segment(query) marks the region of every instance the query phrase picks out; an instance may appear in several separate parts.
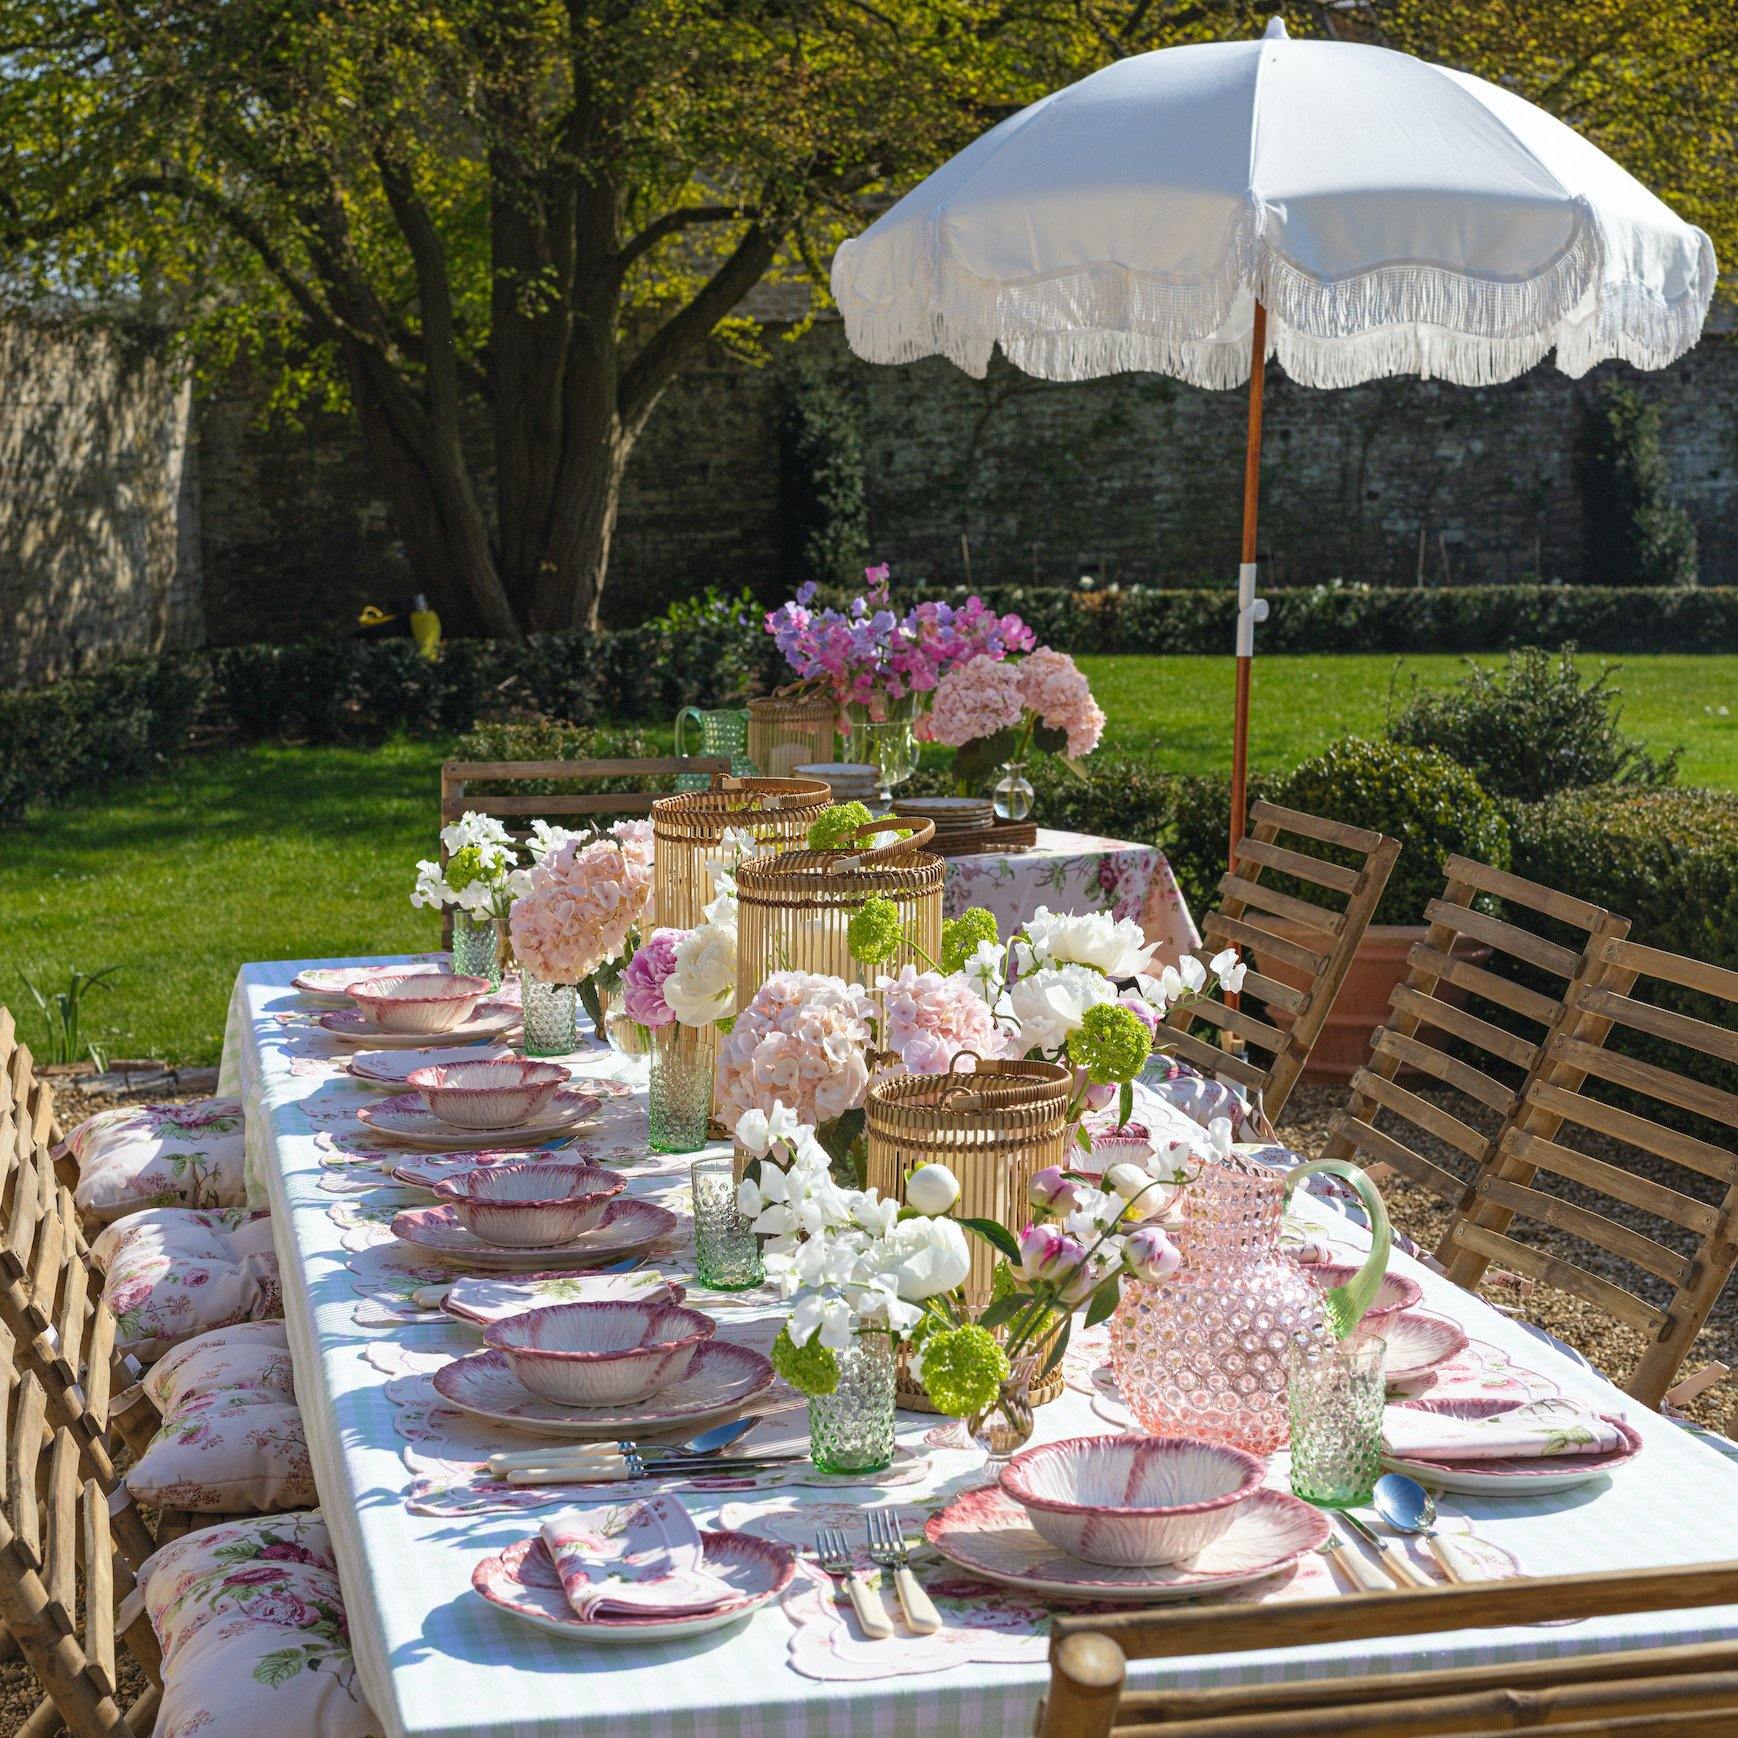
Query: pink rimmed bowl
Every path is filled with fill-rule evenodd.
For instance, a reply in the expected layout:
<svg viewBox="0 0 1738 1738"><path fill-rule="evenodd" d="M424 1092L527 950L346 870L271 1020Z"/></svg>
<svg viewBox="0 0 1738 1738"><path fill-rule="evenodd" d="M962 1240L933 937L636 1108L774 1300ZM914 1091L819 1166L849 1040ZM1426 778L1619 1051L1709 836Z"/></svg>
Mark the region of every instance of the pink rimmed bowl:
<svg viewBox="0 0 1738 1738"><path fill-rule="evenodd" d="M406 1083L419 1092L433 1114L453 1126L478 1130L501 1130L526 1123L546 1106L555 1093L569 1078L566 1068L553 1064L519 1059L463 1061L417 1068L408 1075Z"/></svg>
<svg viewBox="0 0 1738 1738"><path fill-rule="evenodd" d="M407 971L401 974L374 977L351 984L345 992L367 1018L382 1031L414 1034L447 1032L468 1019L489 989L488 981L482 978L424 971Z"/></svg>
<svg viewBox="0 0 1738 1738"><path fill-rule="evenodd" d="M480 1167L436 1183L433 1193L452 1206L461 1223L478 1239L499 1248L553 1248L571 1243L600 1223L611 1201L625 1188L626 1179L601 1166L546 1160Z"/></svg>
<svg viewBox="0 0 1738 1738"><path fill-rule="evenodd" d="M701 1312L674 1304L631 1301L561 1304L532 1310L492 1324L484 1331L485 1344L504 1355L514 1375L530 1391L556 1403L584 1407L636 1404L687 1375L701 1345L715 1333L716 1323Z"/></svg>
<svg viewBox="0 0 1738 1738"><path fill-rule="evenodd" d="M1107 1437L1071 1439L1030 1449L1014 1457L1000 1473L1001 1490L1024 1508L1033 1528L1053 1546L1082 1561L1120 1567L1156 1567L1182 1562L1198 1554L1229 1530L1238 1507L1260 1487L1266 1469L1260 1459L1240 1449L1179 1437Z"/></svg>
<svg viewBox="0 0 1738 1738"><path fill-rule="evenodd" d="M1422 1297L1422 1287L1415 1280L1396 1272L1385 1272L1374 1300L1358 1323L1357 1333L1383 1332L1385 1325L1405 1311L1417 1305ZM1324 1292L1349 1283L1359 1270L1353 1266L1309 1264L1302 1271Z"/></svg>

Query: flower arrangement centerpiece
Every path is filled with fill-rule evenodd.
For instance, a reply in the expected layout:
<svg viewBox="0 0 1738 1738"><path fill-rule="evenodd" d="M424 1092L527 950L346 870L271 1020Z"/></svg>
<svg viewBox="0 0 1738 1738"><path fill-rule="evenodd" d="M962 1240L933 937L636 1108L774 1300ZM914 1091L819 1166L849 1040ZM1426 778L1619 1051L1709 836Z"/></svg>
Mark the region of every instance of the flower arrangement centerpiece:
<svg viewBox="0 0 1738 1738"><path fill-rule="evenodd" d="M992 791L997 814L1004 820L1023 820L1030 813L1033 791L1025 771L1034 750L1055 754L1066 769L1084 778L1078 763L1097 748L1106 722L1084 675L1068 654L1039 646L1017 662L976 658L955 667L939 679L928 714L916 726L919 738L955 749L953 776L960 795L979 792L998 768L1002 775Z"/></svg>
<svg viewBox="0 0 1738 1738"><path fill-rule="evenodd" d="M527 889L526 873L518 865L518 849L504 824L494 818L471 810L441 830L440 839L445 861L425 860L418 862L411 904L451 913L454 972L486 978L492 989L499 989L502 978L502 940L513 900Z"/></svg>

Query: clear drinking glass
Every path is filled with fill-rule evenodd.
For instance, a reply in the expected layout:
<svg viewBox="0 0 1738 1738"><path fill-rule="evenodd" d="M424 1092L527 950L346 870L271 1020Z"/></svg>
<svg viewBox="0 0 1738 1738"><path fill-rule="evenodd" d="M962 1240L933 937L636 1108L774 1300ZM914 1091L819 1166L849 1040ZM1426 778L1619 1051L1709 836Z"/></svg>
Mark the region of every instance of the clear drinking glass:
<svg viewBox="0 0 1738 1738"><path fill-rule="evenodd" d="M651 1032L649 1086L649 1144L655 1152L678 1153L695 1151L706 1144L714 1070L714 1048L708 1041L708 1029L675 1022Z"/></svg>
<svg viewBox="0 0 1738 1738"><path fill-rule="evenodd" d="M1326 1507L1348 1507L1368 1502L1380 1470L1380 1448L1385 1390L1386 1341L1374 1334L1347 1340L1293 1345L1288 1388L1290 1422L1291 1488L1300 1498Z"/></svg>
<svg viewBox="0 0 1738 1738"><path fill-rule="evenodd" d="M701 1283L714 1289L729 1291L746 1290L761 1283L764 1273L758 1242L747 1219L737 1210L734 1156L714 1155L692 1161L691 1178L697 1273Z"/></svg>
<svg viewBox="0 0 1738 1738"><path fill-rule="evenodd" d="M894 1454L895 1358L890 1335L883 1333L860 1334L849 1349L836 1353L840 1379L833 1394L809 1399L810 1459L819 1471L835 1474L872 1474L889 1467Z"/></svg>
<svg viewBox="0 0 1738 1738"><path fill-rule="evenodd" d="M452 956L454 974L486 978L492 990L499 990L502 979L500 952L500 925L494 917L456 910L453 917Z"/></svg>
<svg viewBox="0 0 1738 1738"><path fill-rule="evenodd" d="M579 1048L576 1024L578 995L576 985L547 983L527 973L521 973L523 1044L525 1054L530 1057L566 1056Z"/></svg>

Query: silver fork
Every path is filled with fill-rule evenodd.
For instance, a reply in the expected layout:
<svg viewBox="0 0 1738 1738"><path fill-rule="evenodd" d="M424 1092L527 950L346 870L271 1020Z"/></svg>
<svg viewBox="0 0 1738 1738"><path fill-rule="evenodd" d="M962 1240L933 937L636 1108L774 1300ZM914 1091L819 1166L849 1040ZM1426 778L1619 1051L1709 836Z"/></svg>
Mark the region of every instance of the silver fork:
<svg viewBox="0 0 1738 1738"><path fill-rule="evenodd" d="M909 1568L909 1553L896 1510L869 1510L867 1520L868 1549L871 1560L881 1567L893 1570L895 1588L908 1627L917 1635L933 1634L941 1628L941 1619L932 1602Z"/></svg>
<svg viewBox="0 0 1738 1738"><path fill-rule="evenodd" d="M842 1530L836 1527L823 1527L817 1531L815 1556L818 1565L827 1575L843 1578L846 1591L863 1632L871 1639L887 1639L893 1635L894 1629L877 1595L855 1568L853 1557Z"/></svg>

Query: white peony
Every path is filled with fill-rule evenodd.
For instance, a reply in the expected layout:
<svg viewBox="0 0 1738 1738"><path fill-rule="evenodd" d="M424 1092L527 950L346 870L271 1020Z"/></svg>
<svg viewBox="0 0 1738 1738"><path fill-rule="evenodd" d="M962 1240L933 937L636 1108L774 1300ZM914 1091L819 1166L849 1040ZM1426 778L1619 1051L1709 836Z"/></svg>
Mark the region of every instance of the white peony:
<svg viewBox="0 0 1738 1738"><path fill-rule="evenodd" d="M1118 1000L1117 989L1103 974L1081 963L1040 968L1014 981L1008 992L1009 1010L1019 1029L1018 1045L1022 1054L1058 1055L1070 1035L1081 1027L1087 1008Z"/></svg>
<svg viewBox="0 0 1738 1738"><path fill-rule="evenodd" d="M703 1026L729 1017L734 1010L737 963L737 931L733 924L707 922L692 930L677 946L673 970L663 983L663 994L677 1021L686 1026Z"/></svg>
<svg viewBox="0 0 1738 1738"><path fill-rule="evenodd" d="M904 1195L906 1204L918 1213L926 1215L942 1215L948 1213L960 1197L960 1186L953 1172L945 1165L933 1162L917 1167L906 1180Z"/></svg>
<svg viewBox="0 0 1738 1738"><path fill-rule="evenodd" d="M901 1221L893 1227L886 1241L892 1256L899 1297L913 1303L957 1289L970 1274L971 1258L964 1232L953 1219L917 1217Z"/></svg>
<svg viewBox="0 0 1738 1738"><path fill-rule="evenodd" d="M1116 919L1105 913L1053 913L1041 905L1023 927L1023 938L1015 942L1016 958L1022 972L1049 965L1077 964L1089 966L1113 978L1131 978L1147 971L1157 944L1148 942L1139 923L1131 919Z"/></svg>

